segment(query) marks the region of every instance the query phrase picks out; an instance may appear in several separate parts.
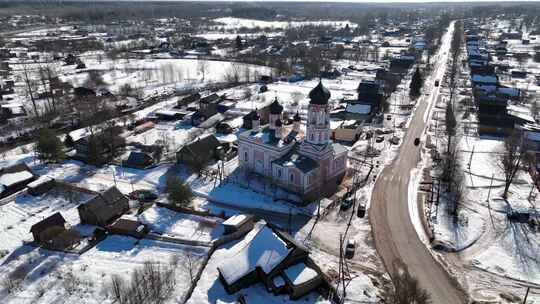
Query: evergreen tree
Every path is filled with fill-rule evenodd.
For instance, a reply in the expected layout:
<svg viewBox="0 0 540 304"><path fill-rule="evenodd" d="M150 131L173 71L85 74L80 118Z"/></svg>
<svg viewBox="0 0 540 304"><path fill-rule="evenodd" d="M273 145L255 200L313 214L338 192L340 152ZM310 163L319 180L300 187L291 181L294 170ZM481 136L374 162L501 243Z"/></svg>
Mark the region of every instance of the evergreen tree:
<svg viewBox="0 0 540 304"><path fill-rule="evenodd" d="M188 206L191 202L193 198L193 194L190 187L185 183L181 181L178 177L173 176L168 178L166 188L166 194L167 192L169 202L174 205L179 206L184 206L182 207Z"/></svg>
<svg viewBox="0 0 540 304"><path fill-rule="evenodd" d="M242 49L242 40L240 36L238 35L237 34L236 41L236 48L238 49Z"/></svg>
<svg viewBox="0 0 540 304"><path fill-rule="evenodd" d="M63 144L61 140L56 136L52 130L48 129L42 129L37 133L36 152L39 159L46 162L58 162L64 158Z"/></svg>
<svg viewBox="0 0 540 304"><path fill-rule="evenodd" d="M88 163L94 165L102 165L105 161L105 156L103 153L105 149L104 150L104 145L100 138L97 137L99 136L89 136L88 139L86 155Z"/></svg>
<svg viewBox="0 0 540 304"><path fill-rule="evenodd" d="M421 73L419 68L417 67L412 77L410 85L410 90L409 94L412 99L416 99L417 98L421 95L421 91L423 84L422 74Z"/></svg>

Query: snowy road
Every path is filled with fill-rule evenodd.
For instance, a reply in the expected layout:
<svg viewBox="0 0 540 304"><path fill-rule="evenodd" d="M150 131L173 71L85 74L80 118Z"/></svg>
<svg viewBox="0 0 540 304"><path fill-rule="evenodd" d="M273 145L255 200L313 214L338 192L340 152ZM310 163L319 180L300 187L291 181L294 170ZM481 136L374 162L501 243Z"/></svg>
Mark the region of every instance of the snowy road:
<svg viewBox="0 0 540 304"><path fill-rule="evenodd" d="M434 258L419 237L414 225L411 220L414 216L410 214L408 195L410 173L417 165L420 160L420 148L413 144L414 139L422 137L426 124L425 117L437 99L441 88L433 86L434 81L443 77L445 72L453 29L453 22L442 40L440 50L435 59L437 63L430 78L425 81L425 85L429 89L427 98L421 98L413 117L408 131L404 139L398 156L391 165L385 168L377 181L373 192L370 213L370 219L377 250L383 260L388 272L392 274L396 271L406 268L415 277L419 280L420 285L431 294L433 303L465 303L466 296L456 284L450 276Z"/></svg>

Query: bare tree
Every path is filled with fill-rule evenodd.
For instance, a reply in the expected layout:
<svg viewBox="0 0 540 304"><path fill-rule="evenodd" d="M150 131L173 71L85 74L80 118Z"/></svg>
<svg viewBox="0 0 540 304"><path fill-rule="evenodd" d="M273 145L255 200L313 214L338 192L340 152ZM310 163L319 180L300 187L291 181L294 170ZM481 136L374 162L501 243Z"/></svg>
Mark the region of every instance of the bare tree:
<svg viewBox="0 0 540 304"><path fill-rule="evenodd" d="M453 108L453 104L451 100L448 100L446 107L445 118L445 124L447 136L447 153L450 153L450 151L452 144L452 139L456 134L457 121L455 115Z"/></svg>
<svg viewBox="0 0 540 304"><path fill-rule="evenodd" d="M109 294L120 304L160 304L165 302L171 295L174 290L176 282L175 276L177 263L169 265L150 261L146 261L141 268L137 269L132 273L130 282L128 283L122 278L118 276L112 276L108 289Z"/></svg>
<svg viewBox="0 0 540 304"><path fill-rule="evenodd" d="M240 64L233 62L230 66L225 76L227 82L231 83L236 84L240 83L240 68L241 68Z"/></svg>
<svg viewBox="0 0 540 304"><path fill-rule="evenodd" d="M514 132L506 138L504 144L504 150L499 156L498 161L498 165L502 170L504 174L505 180L505 185L503 194L503 198L507 199L509 188L513 182L516 175L521 166L522 161L524 158L525 154L523 150L521 138L519 132Z"/></svg>
<svg viewBox="0 0 540 304"><path fill-rule="evenodd" d="M208 71L208 61L204 60L198 60L197 67L198 72L201 74L201 82L204 82L206 78L206 75Z"/></svg>
<svg viewBox="0 0 540 304"><path fill-rule="evenodd" d="M31 71L27 63L23 63L22 65L23 71L23 80L25 84L26 94L30 97L35 115L39 118L40 114L37 107L35 96L36 87L36 83L34 79L33 79L31 75Z"/></svg>
<svg viewBox="0 0 540 304"><path fill-rule="evenodd" d="M196 259L193 253L189 252L187 252L184 257L183 262L181 265L184 271L188 273L189 274L190 282L193 283L195 279L196 270L197 262L196 264Z"/></svg>
<svg viewBox="0 0 540 304"><path fill-rule="evenodd" d="M427 291L421 288L419 284L417 279L411 276L409 272L406 270L399 273L394 273L392 276L392 280L394 288L386 292L384 296L386 303L393 304L427 304L431 303L430 296Z"/></svg>

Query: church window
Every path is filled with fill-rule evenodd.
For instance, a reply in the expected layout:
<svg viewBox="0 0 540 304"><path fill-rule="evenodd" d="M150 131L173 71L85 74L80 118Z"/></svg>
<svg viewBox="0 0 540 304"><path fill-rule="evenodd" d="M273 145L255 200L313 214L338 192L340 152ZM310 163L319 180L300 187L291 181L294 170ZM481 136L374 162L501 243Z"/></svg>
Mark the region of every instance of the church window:
<svg viewBox="0 0 540 304"><path fill-rule="evenodd" d="M294 182L294 176L291 172L290 177L290 181L291 183Z"/></svg>
<svg viewBox="0 0 540 304"><path fill-rule="evenodd" d="M245 151L244 153L244 157L245 161L248 161L248 151Z"/></svg>
<svg viewBox="0 0 540 304"><path fill-rule="evenodd" d="M310 133L310 140L313 141L314 140L314 136L313 133Z"/></svg>
<svg viewBox="0 0 540 304"><path fill-rule="evenodd" d="M281 169L279 169L278 168L277 173L278 178L281 178L282 174Z"/></svg>

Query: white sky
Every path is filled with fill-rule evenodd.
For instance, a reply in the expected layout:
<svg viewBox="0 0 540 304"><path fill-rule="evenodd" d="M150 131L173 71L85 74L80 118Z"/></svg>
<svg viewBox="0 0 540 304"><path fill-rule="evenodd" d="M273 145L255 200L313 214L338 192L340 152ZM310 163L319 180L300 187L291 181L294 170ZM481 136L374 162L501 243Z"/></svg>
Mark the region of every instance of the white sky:
<svg viewBox="0 0 540 304"><path fill-rule="evenodd" d="M498 0L474 0L470 1L458 0L226 0L229 2L323 2L327 3L338 2L361 3L449 3L464 3L468 4L478 2L491 2L495 4L507 3L516 2L540 2L540 0L506 0L502 1ZM190 1L188 0L168 0L171 1ZM199 0L206 2L212 2L212 0ZM218 1L223 2L223 0L215 0Z"/></svg>

